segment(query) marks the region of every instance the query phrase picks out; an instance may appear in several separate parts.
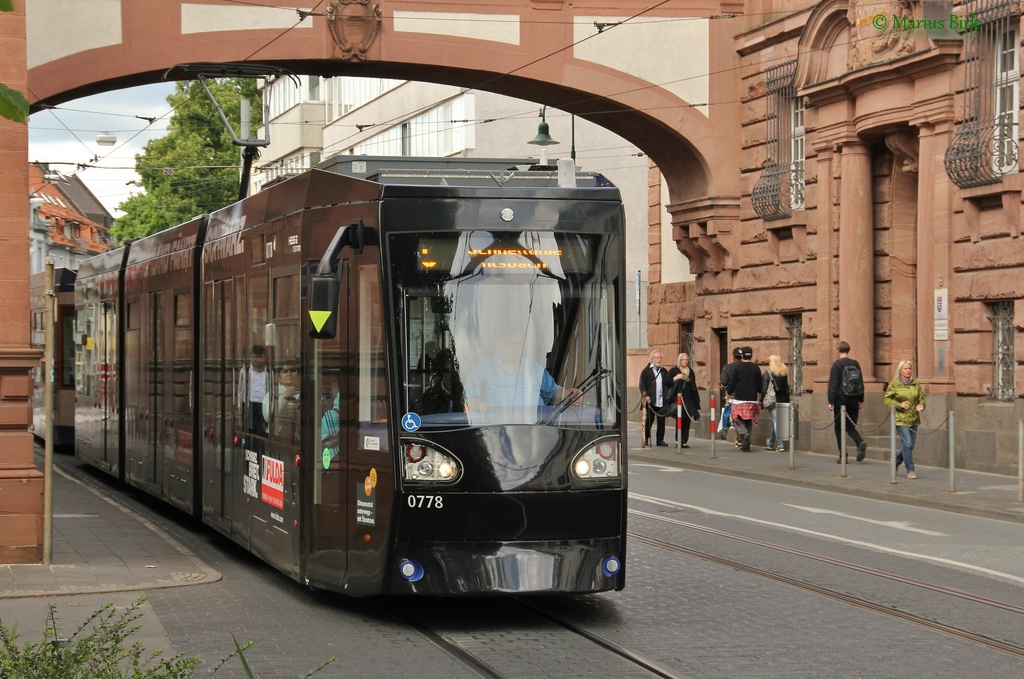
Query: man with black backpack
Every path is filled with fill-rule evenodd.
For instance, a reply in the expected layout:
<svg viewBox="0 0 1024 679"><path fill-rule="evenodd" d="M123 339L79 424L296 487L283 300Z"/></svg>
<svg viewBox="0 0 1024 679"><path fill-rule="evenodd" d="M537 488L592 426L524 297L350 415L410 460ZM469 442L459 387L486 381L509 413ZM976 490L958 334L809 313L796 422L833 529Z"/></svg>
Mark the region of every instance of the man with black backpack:
<svg viewBox="0 0 1024 679"><path fill-rule="evenodd" d="M846 341L840 341L837 346L839 357L831 367L828 390L828 407L834 414L834 428L840 456L836 463L842 463L842 424L840 416L840 406L846 406L846 432L855 442L857 451L856 460L860 463L866 456L867 444L862 438L856 427L860 409L864 401L864 387L863 376L860 365L856 360L849 358L850 346Z"/></svg>

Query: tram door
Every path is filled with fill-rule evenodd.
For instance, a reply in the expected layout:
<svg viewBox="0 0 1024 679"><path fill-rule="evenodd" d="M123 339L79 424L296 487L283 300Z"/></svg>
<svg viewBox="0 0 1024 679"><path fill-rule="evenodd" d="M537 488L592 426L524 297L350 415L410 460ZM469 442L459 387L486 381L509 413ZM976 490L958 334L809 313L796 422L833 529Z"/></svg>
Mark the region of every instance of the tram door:
<svg viewBox="0 0 1024 679"><path fill-rule="evenodd" d="M207 283L204 292L204 346L201 353L204 357L202 388L202 478L207 480L203 488L203 516L205 522L231 536L231 511L235 486L232 473L234 394L236 373L232 359L237 318L235 312L234 281L229 279Z"/></svg>
<svg viewBox="0 0 1024 679"><path fill-rule="evenodd" d="M106 299L96 302L94 290L90 283L86 305L79 312L79 328L83 342L83 370L80 377L83 381L76 414L77 455L124 480L119 453L120 427L119 423L118 374L119 368L116 349L117 308L114 300Z"/></svg>
<svg viewBox="0 0 1024 679"><path fill-rule="evenodd" d="M355 588L374 587L372 580L379 575L391 506L392 465L388 435L385 360L381 306L379 247L367 246L361 254L341 260L341 285L337 337L332 340L309 340L314 361L314 391L321 399L313 440L320 443L312 476L310 529L307 533L308 577L316 582L347 586L356 578Z"/></svg>

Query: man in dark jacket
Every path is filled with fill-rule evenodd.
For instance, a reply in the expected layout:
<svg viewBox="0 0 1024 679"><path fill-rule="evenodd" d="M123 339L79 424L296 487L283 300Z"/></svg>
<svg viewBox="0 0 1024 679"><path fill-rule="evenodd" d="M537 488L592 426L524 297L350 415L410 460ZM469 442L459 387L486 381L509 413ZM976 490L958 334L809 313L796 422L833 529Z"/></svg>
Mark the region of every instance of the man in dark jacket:
<svg viewBox="0 0 1024 679"><path fill-rule="evenodd" d="M665 417L657 415L655 411L663 408L672 385L669 373L662 365L662 353L656 350L650 354L650 364L640 373L639 384L641 398L646 404L645 441L649 444L652 425L657 418L657 433L656 446L667 446L665 440Z"/></svg>
<svg viewBox="0 0 1024 679"><path fill-rule="evenodd" d="M732 412L732 417L742 442L741 450L746 453L751 451L751 440L753 423L759 410L759 404L762 396L761 389L761 371L752 361L752 347L742 347L742 359L730 376L727 390L731 400Z"/></svg>
<svg viewBox="0 0 1024 679"><path fill-rule="evenodd" d="M860 462L865 459L867 444L862 438L856 427L860 409L864 401L862 374L859 362L849 357L850 345L844 341L840 341L837 346L839 357L831 367L828 390L828 407L834 414L834 429L840 456L836 463L841 463L843 446L842 435L842 422L839 416L841 406L846 406L846 433L855 441L857 452L856 460ZM860 394L856 394L856 386L852 387L848 384L844 386L844 373L850 374L846 367L854 368L860 379Z"/></svg>
<svg viewBox="0 0 1024 679"><path fill-rule="evenodd" d="M731 426L731 407L728 401L727 395L728 393L727 388L731 374L741 362L742 356L742 349L739 347L735 347L732 354L734 361L723 366L720 375L720 383L725 399L723 406L721 422L718 427L720 438L725 439ZM741 442L737 440L737 447L741 446Z"/></svg>

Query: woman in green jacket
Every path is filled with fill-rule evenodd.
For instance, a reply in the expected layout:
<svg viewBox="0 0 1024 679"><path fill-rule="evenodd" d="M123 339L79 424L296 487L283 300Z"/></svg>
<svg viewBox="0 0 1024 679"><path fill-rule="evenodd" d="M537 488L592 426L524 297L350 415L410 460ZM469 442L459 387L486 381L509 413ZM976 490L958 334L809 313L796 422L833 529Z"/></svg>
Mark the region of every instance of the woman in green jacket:
<svg viewBox="0 0 1024 679"><path fill-rule="evenodd" d="M888 385L885 392L884 401L887 406L895 408L896 429L902 442L902 449L896 459L897 470L900 464L905 463L908 479L917 479L913 459L913 449L916 442L918 426L921 422L921 413L925 408L925 398L921 385L913 376L913 363L905 360L899 363L895 377Z"/></svg>

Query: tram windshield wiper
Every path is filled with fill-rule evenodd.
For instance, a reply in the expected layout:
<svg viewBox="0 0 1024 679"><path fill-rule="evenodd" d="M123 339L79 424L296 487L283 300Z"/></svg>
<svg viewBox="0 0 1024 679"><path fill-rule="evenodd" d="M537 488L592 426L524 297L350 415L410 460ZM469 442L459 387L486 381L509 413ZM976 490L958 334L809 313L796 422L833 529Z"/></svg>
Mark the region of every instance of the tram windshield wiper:
<svg viewBox="0 0 1024 679"><path fill-rule="evenodd" d="M582 399L585 394L590 390L599 384L602 379L613 372L611 369L595 367L594 371L579 385L571 390L573 393L578 389L581 393L577 396L571 393L552 406L551 411L545 416L539 419L536 424L550 424L574 403Z"/></svg>

